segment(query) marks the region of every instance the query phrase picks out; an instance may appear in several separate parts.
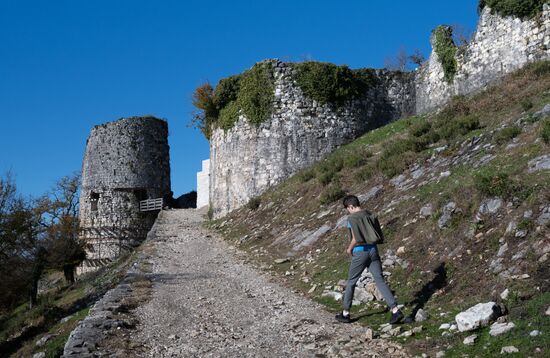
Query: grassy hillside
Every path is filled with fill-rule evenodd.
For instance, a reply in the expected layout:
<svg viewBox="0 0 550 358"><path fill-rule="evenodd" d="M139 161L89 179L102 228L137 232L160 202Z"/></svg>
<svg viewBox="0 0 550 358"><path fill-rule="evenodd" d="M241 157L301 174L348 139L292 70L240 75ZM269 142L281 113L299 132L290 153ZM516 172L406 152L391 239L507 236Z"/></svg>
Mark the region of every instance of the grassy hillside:
<svg viewBox="0 0 550 358"><path fill-rule="evenodd" d="M402 119L368 133L350 144L341 148L316 165L301 172L222 219L210 222L210 226L247 252L250 260L309 297L326 305L329 310L337 311L341 303L320 295L346 278L349 260L344 252L347 242L346 230L341 225L345 218L340 200L346 192L360 195L367 207L379 214L387 239L380 249L382 256L398 263L384 265L390 284L407 315L423 308L428 312L429 320L405 325L404 330L422 325L422 330L409 337L395 337L415 354L446 351L446 356L490 356L499 353L503 345L514 345L520 350L519 356L547 356L550 345L550 317L544 313L550 305L549 226L545 211L550 215L550 174L548 170L529 171L534 159L550 153L550 107L541 111L550 101L550 62L532 64L509 76L500 83L473 97L458 97L438 113ZM501 302L508 312L508 320L515 323L515 329L502 336L490 337L486 328L477 331L478 338L474 345L463 345L463 338L473 333L441 332L439 325L453 321L455 314L477 303L491 301ZM387 322L388 316L381 301L354 306L351 314L379 333L379 324ZM536 328L544 333L530 338L529 333ZM500 295L506 288L510 293L505 300ZM275 259L290 259L278 264Z"/></svg>

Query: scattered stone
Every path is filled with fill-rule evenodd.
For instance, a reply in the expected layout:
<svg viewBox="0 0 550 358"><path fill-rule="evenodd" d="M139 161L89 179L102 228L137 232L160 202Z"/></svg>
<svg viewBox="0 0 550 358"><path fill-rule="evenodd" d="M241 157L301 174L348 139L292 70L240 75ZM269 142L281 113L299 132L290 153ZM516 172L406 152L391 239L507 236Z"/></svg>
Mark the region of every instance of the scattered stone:
<svg viewBox="0 0 550 358"><path fill-rule="evenodd" d="M445 355L444 351L440 351L436 353L436 358L441 358L445 356Z"/></svg>
<svg viewBox="0 0 550 358"><path fill-rule="evenodd" d="M497 253L497 257L502 257L508 251L508 247L507 243L504 243L499 249Z"/></svg>
<svg viewBox="0 0 550 358"><path fill-rule="evenodd" d="M533 212L530 208L529 210L526 210L523 214L523 218L528 219L532 218Z"/></svg>
<svg viewBox="0 0 550 358"><path fill-rule="evenodd" d="M531 173L543 170L550 170L550 154L546 154L538 157L528 162L528 172Z"/></svg>
<svg viewBox="0 0 550 358"><path fill-rule="evenodd" d="M515 324L511 322L507 323L499 323L497 322L491 325L489 334L492 336L496 336L501 335L508 332L514 328Z"/></svg>
<svg viewBox="0 0 550 358"><path fill-rule="evenodd" d="M440 173L440 177L445 178L445 177L449 177L451 174L451 172L449 171L445 171Z"/></svg>
<svg viewBox="0 0 550 358"><path fill-rule="evenodd" d="M32 357L33 358L44 358L46 357L46 353L44 352L37 352L39 353L35 353Z"/></svg>
<svg viewBox="0 0 550 358"><path fill-rule="evenodd" d="M401 332L401 327L399 326L394 328L393 328L388 331L388 333L392 336L398 336Z"/></svg>
<svg viewBox="0 0 550 358"><path fill-rule="evenodd" d="M536 221L538 225L543 226L545 226L549 221L550 223L550 206L548 206L543 209L541 214L537 219Z"/></svg>
<svg viewBox="0 0 550 358"><path fill-rule="evenodd" d="M405 248L406 247L402 246L398 248L396 252L397 255L401 255L405 253Z"/></svg>
<svg viewBox="0 0 550 358"><path fill-rule="evenodd" d="M456 331L457 329L457 325L455 324L451 324L451 326L449 328L450 331Z"/></svg>
<svg viewBox="0 0 550 358"><path fill-rule="evenodd" d="M508 225L505 233L508 235L514 233L517 227L517 223L514 221L510 221Z"/></svg>
<svg viewBox="0 0 550 358"><path fill-rule="evenodd" d="M41 338L36 342L36 346L40 347L44 346L47 342L49 340L53 337L55 337L55 335L51 334L47 334Z"/></svg>
<svg viewBox="0 0 550 358"><path fill-rule="evenodd" d="M478 209L480 215L495 214L501 208L503 204L503 200L500 198L491 198L489 199L485 199L481 204L479 210Z"/></svg>
<svg viewBox="0 0 550 358"><path fill-rule="evenodd" d="M472 307L467 310L456 315L455 319L458 326L458 330L461 332L470 331L489 324L492 321L499 317L501 313L500 308L495 302L490 302L486 303L480 303Z"/></svg>
<svg viewBox="0 0 550 358"><path fill-rule="evenodd" d="M433 212L433 209L432 204L427 204L420 209L419 215L424 218L426 218L432 216Z"/></svg>
<svg viewBox="0 0 550 358"><path fill-rule="evenodd" d="M535 330L531 331L529 335L532 337L535 337L540 335L542 333L538 330Z"/></svg>
<svg viewBox="0 0 550 358"><path fill-rule="evenodd" d="M439 328L439 330L447 330L449 329L451 325L448 323L443 323L445 324L441 324Z"/></svg>
<svg viewBox="0 0 550 358"><path fill-rule="evenodd" d="M288 258L283 258L279 259L275 259L277 260L273 261L277 264L282 264L290 261L290 259Z"/></svg>
<svg viewBox="0 0 550 358"><path fill-rule="evenodd" d="M509 296L510 291L509 290L507 287L500 295L500 296L502 300L506 300Z"/></svg>
<svg viewBox="0 0 550 358"><path fill-rule="evenodd" d="M60 323L66 323L71 319L72 319L74 315L69 315L71 316L64 317L64 318L60 320Z"/></svg>
<svg viewBox="0 0 550 358"><path fill-rule="evenodd" d="M319 286L316 284L314 284L310 289L308 292L308 294L312 294L317 288Z"/></svg>
<svg viewBox="0 0 550 358"><path fill-rule="evenodd" d="M368 328L365 333L365 338L366 340L370 340L374 339L374 331L372 329Z"/></svg>
<svg viewBox="0 0 550 358"><path fill-rule="evenodd" d="M461 209L457 209L457 206L455 202L450 202L443 207L443 208L441 217L438 220L438 225L440 229L446 227L448 223L451 219L453 215L461 211L459 210Z"/></svg>
<svg viewBox="0 0 550 358"><path fill-rule="evenodd" d="M343 294L339 292L331 291L326 291L322 293L321 297L327 298L331 298L335 300L336 301L341 301L343 297Z"/></svg>
<svg viewBox="0 0 550 358"><path fill-rule="evenodd" d="M516 353L520 351L515 347L513 346L506 346L502 348L500 353L502 354L507 353Z"/></svg>
<svg viewBox="0 0 550 358"><path fill-rule="evenodd" d="M416 312L415 317L415 321L418 322L422 322L427 320L428 316L428 314L422 309L420 309Z"/></svg>
<svg viewBox="0 0 550 358"><path fill-rule="evenodd" d="M423 328L423 326L417 326L419 327L414 327L412 330L413 333L416 334L422 332Z"/></svg>
<svg viewBox="0 0 550 358"><path fill-rule="evenodd" d="M523 237L527 236L527 231L525 230L518 230L515 235L516 238L523 238Z"/></svg>
<svg viewBox="0 0 550 358"><path fill-rule="evenodd" d="M463 344L468 345L473 345L478 337L478 336L474 334L467 337L463 340Z"/></svg>

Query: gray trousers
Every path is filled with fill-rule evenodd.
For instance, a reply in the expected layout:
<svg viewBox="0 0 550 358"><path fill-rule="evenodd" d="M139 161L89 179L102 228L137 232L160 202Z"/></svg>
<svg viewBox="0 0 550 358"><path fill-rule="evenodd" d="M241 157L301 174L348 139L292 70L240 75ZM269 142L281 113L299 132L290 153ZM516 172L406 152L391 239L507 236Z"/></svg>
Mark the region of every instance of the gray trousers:
<svg viewBox="0 0 550 358"><path fill-rule="evenodd" d="M394 296L386 283L382 275L382 268L377 249L372 249L369 251L361 251L353 254L349 270L348 280L343 300L343 309L349 311L352 305L354 293L357 282L365 268L368 268L374 279L377 287L382 294L388 306L392 308L397 305Z"/></svg>

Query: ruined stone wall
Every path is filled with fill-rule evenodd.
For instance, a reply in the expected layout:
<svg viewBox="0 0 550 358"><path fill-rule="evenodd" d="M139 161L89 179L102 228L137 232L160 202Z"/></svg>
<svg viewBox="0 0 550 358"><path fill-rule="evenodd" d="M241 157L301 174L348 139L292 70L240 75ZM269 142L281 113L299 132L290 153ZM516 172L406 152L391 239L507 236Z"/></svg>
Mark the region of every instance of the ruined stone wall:
<svg viewBox="0 0 550 358"><path fill-rule="evenodd" d="M81 273L106 263L143 240L154 222L157 212L139 212L139 201L151 198L165 197L170 195L170 173L168 137L168 127L165 121L150 117L132 117L100 125L93 128L87 141L82 170L82 184L80 198L80 216L81 236L86 242L87 260L79 271Z"/></svg>
<svg viewBox="0 0 550 358"><path fill-rule="evenodd" d="M328 104L323 105L305 96L295 81L295 70L288 64L274 60L267 62L272 64L275 78L275 98L271 118L258 126L250 124L242 114L235 126L231 130L214 129L210 140L211 158L211 170L210 199L215 217L219 217L236 208L297 171L318 161L340 146L353 140L370 129L400 117L404 112L411 113L414 109L414 86L411 75L403 74L396 74L386 71L377 71L378 82L360 98L338 108Z"/></svg>
<svg viewBox="0 0 550 358"><path fill-rule="evenodd" d="M444 79L443 69L436 53L432 53L426 65L422 66L417 75L416 84L416 112L421 113L430 111L444 105L452 96L470 94L480 90L489 84L533 61L550 58L550 6L545 4L542 17L529 20L523 20L513 17L501 17L496 14L491 14L490 8L485 8L481 13L477 28L472 40L467 46L458 50L457 57L458 71L452 83L447 83ZM432 47L434 47L434 39L432 35Z"/></svg>

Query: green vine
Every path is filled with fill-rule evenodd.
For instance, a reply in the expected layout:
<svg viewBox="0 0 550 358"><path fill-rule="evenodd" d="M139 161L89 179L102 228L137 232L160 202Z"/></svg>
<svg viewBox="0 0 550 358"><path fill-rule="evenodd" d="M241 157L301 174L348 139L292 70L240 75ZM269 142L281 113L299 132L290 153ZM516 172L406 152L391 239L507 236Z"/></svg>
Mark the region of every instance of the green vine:
<svg viewBox="0 0 550 358"><path fill-rule="evenodd" d="M439 26L434 30L433 35L435 39L434 48L435 51L443 68L444 73L444 77L447 83L452 83L457 72L457 63L456 58L457 48L452 38L452 29L448 26Z"/></svg>
<svg viewBox="0 0 550 358"><path fill-rule="evenodd" d="M478 9L481 12L485 7L489 7L493 13L496 13L503 17L512 16L519 18L532 18L537 16L542 12L544 3L550 3L550 0L479 0Z"/></svg>
<svg viewBox="0 0 550 358"><path fill-rule="evenodd" d="M351 99L359 97L365 93L369 87L375 84L376 78L375 71L370 69L352 70L345 65L339 66L329 63L308 61L307 62L292 64L297 74L296 81L306 96L315 100L322 104L333 104L340 106Z"/></svg>

